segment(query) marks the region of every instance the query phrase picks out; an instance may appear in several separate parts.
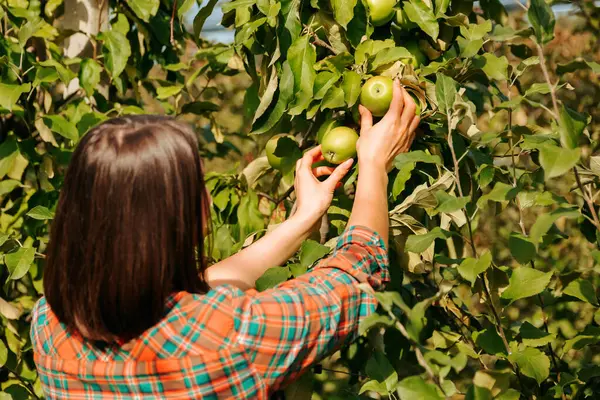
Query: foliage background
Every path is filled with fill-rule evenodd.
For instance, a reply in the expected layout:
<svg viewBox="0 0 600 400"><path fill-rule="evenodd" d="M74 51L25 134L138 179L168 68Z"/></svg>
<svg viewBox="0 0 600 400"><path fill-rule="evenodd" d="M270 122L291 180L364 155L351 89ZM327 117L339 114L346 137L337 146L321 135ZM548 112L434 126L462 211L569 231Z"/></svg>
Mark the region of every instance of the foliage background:
<svg viewBox="0 0 600 400"><path fill-rule="evenodd" d="M335 354L287 392L289 398L319 398L594 399L600 391L598 286L600 282L597 208L600 120L599 48L600 10L587 0L573 2L579 12L556 23L546 2L535 0L509 16L498 1L488 0L473 8L468 2L411 0L409 18L418 24L409 31L390 25L374 29L363 1L238 0L225 4L223 23L236 31L233 45L210 44L198 36L217 1L200 4L190 32L181 27L184 16L197 8L194 1L102 1L94 6L99 18L73 28L73 10L61 0L1 0L0 11L0 280L3 284L0 294L0 399L41 398L28 335L31 308L41 293L47 232L70 155L80 137L98 122L113 116L148 112L175 115L196 125L210 171L209 184L214 202L214 247L207 249L213 261L226 257L284 219L293 209L290 171L271 171L261 151L270 135L281 132L295 133L300 150L314 145L316 129L326 119L337 118L353 126L356 97L361 81L371 74L399 75L424 104L422 131L412 152L397 159L390 180L392 282L388 292L378 294L382 306L379 314L363 325L359 341ZM320 235L307 242L289 265L269 271L258 283L262 289L302 273L322 255L344 228L351 202L355 171L338 195ZM411 68L409 44L417 38L428 57L426 64ZM299 153L291 141L277 150L292 162ZM70 49L74 41L84 44L76 55Z"/></svg>

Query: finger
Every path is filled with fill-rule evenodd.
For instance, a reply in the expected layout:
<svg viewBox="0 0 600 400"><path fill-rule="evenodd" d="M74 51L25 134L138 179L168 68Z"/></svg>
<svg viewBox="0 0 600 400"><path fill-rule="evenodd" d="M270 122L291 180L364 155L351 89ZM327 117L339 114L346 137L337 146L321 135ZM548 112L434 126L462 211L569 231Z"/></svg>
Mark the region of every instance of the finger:
<svg viewBox="0 0 600 400"><path fill-rule="evenodd" d="M416 104L414 100L407 90L403 89L403 96L404 106L400 120L400 126L405 127L410 127L411 121L415 118Z"/></svg>
<svg viewBox="0 0 600 400"><path fill-rule="evenodd" d="M335 169L334 167L319 166L321 167L312 168L312 172L315 177L319 177L324 176L331 175Z"/></svg>
<svg viewBox="0 0 600 400"><path fill-rule="evenodd" d="M300 160L301 162L299 167L297 173L298 174L305 177L310 177L314 179L312 172L312 164L322 159L321 146L319 145L307 151Z"/></svg>
<svg viewBox="0 0 600 400"><path fill-rule="evenodd" d="M411 137L411 141L416 135L416 131L421 121L421 119L419 116L415 116L415 118L413 119L409 128L409 132Z"/></svg>
<svg viewBox="0 0 600 400"><path fill-rule="evenodd" d="M403 92L405 91L401 86L400 82L396 79L393 85L393 96L391 104L383 119L393 122L400 118L402 111L404 107L404 97Z"/></svg>
<svg viewBox="0 0 600 400"><path fill-rule="evenodd" d="M298 159L296 162L296 169L295 167L296 173L298 173L301 167L302 161L302 159Z"/></svg>
<svg viewBox="0 0 600 400"><path fill-rule="evenodd" d="M361 132L362 133L367 131L372 127L373 123L373 118L371 112L365 107L361 105L359 105L359 111L361 118L360 124Z"/></svg>
<svg viewBox="0 0 600 400"><path fill-rule="evenodd" d="M420 117L416 116L415 116L413 120L410 123L410 125L407 131L407 136L405 144L405 151L409 151L408 150L411 146L415 138L416 134L416 130L420 122Z"/></svg>
<svg viewBox="0 0 600 400"><path fill-rule="evenodd" d="M335 169L328 179L324 182L332 192L335 190L336 186L347 173L350 169L353 163L354 159L349 159L335 168Z"/></svg>
<svg viewBox="0 0 600 400"><path fill-rule="evenodd" d="M308 166L312 166L313 163L323 160L323 157L321 151L321 145L319 145L309 150L303 155L302 159L306 162Z"/></svg>

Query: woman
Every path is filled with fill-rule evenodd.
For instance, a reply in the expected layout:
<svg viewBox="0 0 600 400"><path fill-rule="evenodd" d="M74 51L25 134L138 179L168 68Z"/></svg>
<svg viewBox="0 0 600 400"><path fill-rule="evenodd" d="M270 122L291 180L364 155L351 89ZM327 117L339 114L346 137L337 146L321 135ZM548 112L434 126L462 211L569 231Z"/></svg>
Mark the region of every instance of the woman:
<svg viewBox="0 0 600 400"><path fill-rule="evenodd" d="M360 281L378 289L387 278L387 169L396 155L409 149L419 120L415 115L415 103L397 81L392 104L386 116L374 126L370 112L361 107L361 136L357 146L360 172L354 204L348 227L332 255L303 276L260 293L253 289L255 280L268 268L282 264L296 251L330 205L336 185L353 164L351 160L333 169L321 167L312 171L312 164L323 158L318 147L308 151L296 166L297 212L275 230L232 257L207 269L201 254L209 211L196 138L189 128L164 117L121 118L105 122L85 135L76 149L66 175L51 232L44 283L45 297L38 302L33 312L32 343L44 393L48 398L65 399L165 398L240 399L263 399L356 335L360 321L375 311L376 299L357 288ZM316 177L330 174L322 183Z"/></svg>

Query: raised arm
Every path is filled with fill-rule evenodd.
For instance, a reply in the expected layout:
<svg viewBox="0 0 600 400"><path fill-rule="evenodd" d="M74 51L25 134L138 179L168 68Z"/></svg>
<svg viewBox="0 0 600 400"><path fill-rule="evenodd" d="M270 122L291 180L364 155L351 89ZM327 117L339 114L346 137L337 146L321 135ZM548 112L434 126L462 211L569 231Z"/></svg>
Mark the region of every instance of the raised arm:
<svg viewBox="0 0 600 400"><path fill-rule="evenodd" d="M291 280L273 289L260 293L252 291L235 299L235 328L238 333L237 341L246 351L251 362L269 387L276 388L328 355L346 341L356 336L360 322L376 310L376 299L359 288L357 283L366 283L377 290L388 278L388 259L386 247L388 232L387 207L387 169L397 154L410 148L419 119L415 115L415 103L406 91L396 81L393 103L388 113L379 123L373 126L370 112L362 110L362 129L359 144L359 176L355 202L347 231L342 235L332 256L321 261L313 270L297 279Z"/></svg>
<svg viewBox="0 0 600 400"><path fill-rule="evenodd" d="M313 164L323 159L319 146L307 152L296 166L295 190L296 192L297 210L295 214L261 239L234 255L210 267L206 272L208 283L212 288L222 284L231 284L243 290L254 288L256 280L269 268L282 265L298 250L301 244L310 234L318 224L331 203L336 185L348 171L352 164L351 160L335 168L327 167L319 167L312 169ZM320 182L317 177L331 175L324 182Z"/></svg>
<svg viewBox="0 0 600 400"><path fill-rule="evenodd" d="M397 80L394 83L393 100L387 113L377 124L373 126L373 118L369 110L361 105L359 109L361 116L361 133L357 145L359 164L359 176L356 196L348 226L359 225L369 227L380 234L387 246L389 225L387 197L388 172L394 159L398 154L408 151L414 139L416 129L420 121L419 117L415 115L416 105L413 99Z"/></svg>

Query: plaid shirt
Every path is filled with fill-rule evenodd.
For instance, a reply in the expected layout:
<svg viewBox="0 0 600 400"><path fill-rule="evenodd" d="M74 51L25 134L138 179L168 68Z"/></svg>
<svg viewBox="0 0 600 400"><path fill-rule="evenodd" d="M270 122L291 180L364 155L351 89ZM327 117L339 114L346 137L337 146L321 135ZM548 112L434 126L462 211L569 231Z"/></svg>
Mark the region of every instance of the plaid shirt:
<svg viewBox="0 0 600 400"><path fill-rule="evenodd" d="M351 227L340 239L333 254L304 275L263 292L251 290L245 292L229 285L219 286L205 294L176 293L169 298L166 317L139 337L123 345L96 346L79 335L70 333L57 319L43 297L34 308L31 334L36 363L45 397L56 399L153 399L157 398L182 399L263 399L286 382L292 380L347 341L356 337L359 322L376 310L376 299L357 288L357 282L367 282L376 290L388 277L388 257L381 238L374 232L362 227Z"/></svg>

